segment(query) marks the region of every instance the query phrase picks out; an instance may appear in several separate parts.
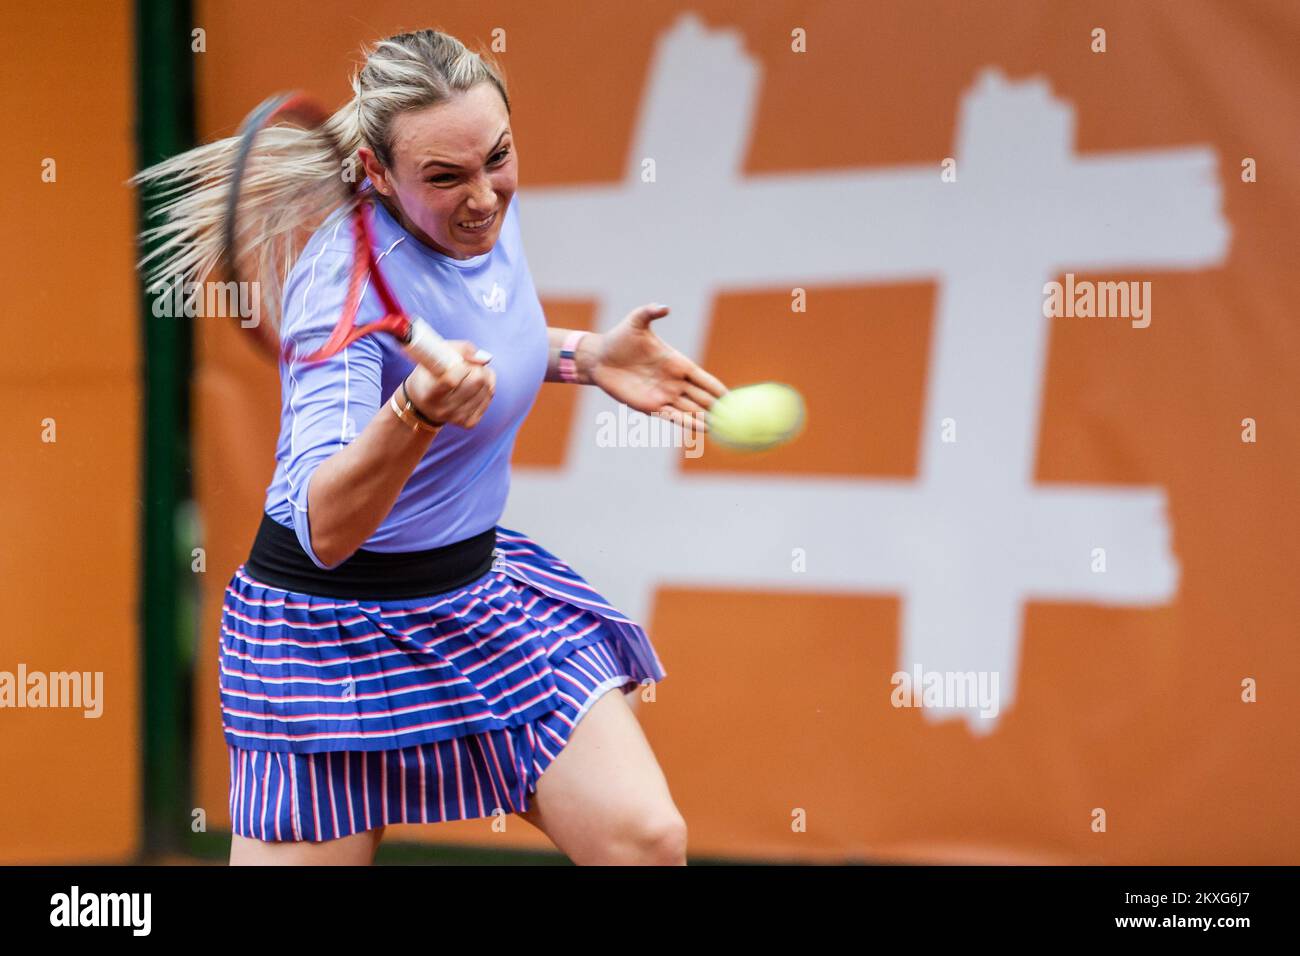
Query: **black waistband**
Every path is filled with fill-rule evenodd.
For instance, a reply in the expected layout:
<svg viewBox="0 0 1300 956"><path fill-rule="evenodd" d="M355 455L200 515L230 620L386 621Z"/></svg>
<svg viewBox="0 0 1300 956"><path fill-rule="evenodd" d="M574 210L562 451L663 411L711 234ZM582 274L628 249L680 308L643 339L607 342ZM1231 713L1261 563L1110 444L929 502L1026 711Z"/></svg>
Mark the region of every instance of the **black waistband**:
<svg viewBox="0 0 1300 956"><path fill-rule="evenodd" d="M245 567L249 575L271 586L306 594L347 599L384 600L415 598L445 593L473 581L491 569L496 545L495 526L471 538L441 547L415 552L379 552L360 549L334 569L324 570L317 566L302 548L294 531L264 514Z"/></svg>

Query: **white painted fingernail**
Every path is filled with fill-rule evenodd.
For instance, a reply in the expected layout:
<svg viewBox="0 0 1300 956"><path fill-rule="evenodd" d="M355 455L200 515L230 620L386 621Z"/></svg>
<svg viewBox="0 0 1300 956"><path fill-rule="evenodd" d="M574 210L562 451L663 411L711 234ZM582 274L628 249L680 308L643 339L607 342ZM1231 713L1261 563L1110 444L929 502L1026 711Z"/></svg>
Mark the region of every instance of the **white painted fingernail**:
<svg viewBox="0 0 1300 956"><path fill-rule="evenodd" d="M489 362L492 358L492 355L483 349L479 349L475 354L476 360L485 363Z"/></svg>

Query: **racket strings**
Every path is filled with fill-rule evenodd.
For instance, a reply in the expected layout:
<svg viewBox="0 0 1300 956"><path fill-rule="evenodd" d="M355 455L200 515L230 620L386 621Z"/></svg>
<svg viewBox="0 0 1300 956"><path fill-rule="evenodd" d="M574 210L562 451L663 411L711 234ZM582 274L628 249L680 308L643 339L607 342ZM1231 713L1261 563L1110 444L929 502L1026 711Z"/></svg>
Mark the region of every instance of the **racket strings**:
<svg viewBox="0 0 1300 956"><path fill-rule="evenodd" d="M274 126L259 133L242 180L236 219L236 249L241 251L236 267L238 274L259 279L268 316L276 329L280 329L283 282L314 232L334 214L352 210L352 193L343 178L345 173L331 146L306 130ZM304 156L301 142L304 137L318 139L318 148ZM285 188L286 177L293 185Z"/></svg>
<svg viewBox="0 0 1300 956"><path fill-rule="evenodd" d="M409 337L411 325L410 320L394 296L376 262L373 251L374 244L370 223L370 208L359 202L350 215L354 242L354 256L341 320L335 327L327 341L318 349L306 355L290 357L304 362L319 361L338 353L364 336L380 331L389 332L404 341ZM370 289L377 295L385 313L375 321L361 325L355 324L362 296Z"/></svg>
<svg viewBox="0 0 1300 956"><path fill-rule="evenodd" d="M236 220L236 249L250 249L254 261L250 266L236 265L241 273L261 275L268 312L277 330L281 327L282 278L287 276L314 232L334 215L350 215L355 208L357 179L361 168L356 152L360 137L349 131L344 109L326 118L299 101L291 100L268 118L268 124L256 132L240 188L240 200ZM286 178L297 185L295 189L278 190Z"/></svg>
<svg viewBox="0 0 1300 956"><path fill-rule="evenodd" d="M275 345L281 323L283 281L315 230L335 212L352 204L354 192L348 181L361 173L355 152L341 161L331 141L316 131L290 125L274 125L259 131L239 186L235 276L255 282L261 320L269 324L267 344ZM151 201L150 219L156 221L141 232L143 253L138 264L152 292L170 291L174 283L181 283L187 309L204 294L203 283L215 274L230 272L223 253L227 202L233 185L231 160L238 145L238 136L213 142L144 170L131 180L144 188Z"/></svg>
<svg viewBox="0 0 1300 956"><path fill-rule="evenodd" d="M354 257L342 316L318 358L334 354L368 333L386 331L407 343L412 326L378 267L370 225L369 195L358 189L365 174L356 151L363 141L349 106L330 114L303 93L273 95L248 115L237 135L182 154L139 173L134 179L153 191L155 205L151 215L162 220L145 231L146 250L140 266L158 279L193 282L186 294L198 295L206 277L218 271L237 283L240 305L254 300L260 321L242 324L267 351L292 359L292 342L281 343L284 284L314 236L337 215L349 222L354 242ZM379 298L380 319L358 326L354 321L367 288Z"/></svg>

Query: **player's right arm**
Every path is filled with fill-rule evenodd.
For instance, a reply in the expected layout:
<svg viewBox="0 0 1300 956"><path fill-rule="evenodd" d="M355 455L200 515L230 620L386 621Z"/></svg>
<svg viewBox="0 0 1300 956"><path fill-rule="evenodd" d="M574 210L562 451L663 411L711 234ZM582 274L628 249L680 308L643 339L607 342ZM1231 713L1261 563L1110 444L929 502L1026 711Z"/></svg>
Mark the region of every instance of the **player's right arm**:
<svg viewBox="0 0 1300 956"><path fill-rule="evenodd" d="M354 441L321 462L309 481L307 500L313 550L321 563L332 568L354 553L381 525L436 433L407 426L388 407L382 407ZM474 427L486 411L495 390L495 373L474 357L478 347L461 339L449 341L467 360L461 367L439 377L418 365L407 380L407 392L413 405L429 418L467 428Z"/></svg>
<svg viewBox="0 0 1300 956"><path fill-rule="evenodd" d="M328 570L343 562L369 538L384 520L436 433L406 425L387 405L390 396L381 392L384 351L377 336L365 336L323 362L282 364L289 422L289 453L286 467L294 529L305 552L318 566ZM495 390L495 373L477 356L474 344L460 340L450 342L467 360L457 368L438 375L418 365L407 378L407 392L414 407L431 420L467 428L474 427L486 411ZM282 340L299 354L309 354L328 335L342 306L348 260L326 252L295 272L285 287ZM373 293L362 302L357 322L374 321L380 307Z"/></svg>

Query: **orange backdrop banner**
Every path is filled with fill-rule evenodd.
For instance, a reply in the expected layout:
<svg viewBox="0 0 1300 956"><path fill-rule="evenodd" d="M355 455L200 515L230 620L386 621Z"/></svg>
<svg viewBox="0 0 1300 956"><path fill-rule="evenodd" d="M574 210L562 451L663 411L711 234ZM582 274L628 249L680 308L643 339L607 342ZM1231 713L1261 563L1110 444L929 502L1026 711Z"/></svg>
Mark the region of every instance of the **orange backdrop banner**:
<svg viewBox="0 0 1300 956"><path fill-rule="evenodd" d="M122 863L131 860L140 844L139 543L141 405L138 288L133 270L136 197L125 184L135 165L131 8L124 1L89 4L50 4L5 10L0 55L6 69L0 104L11 139L9 177L4 190L0 259L4 264L4 344L0 351L0 440L4 496L0 506L0 582L7 609L0 635L0 864Z"/></svg>
<svg viewBox="0 0 1300 956"><path fill-rule="evenodd" d="M230 135L246 111L271 92L298 87L340 103L361 42L428 25L495 47L509 77L521 173L520 216L533 274L551 325L605 330L642 301L672 306L656 330L731 385L775 378L803 391L810 417L799 442L748 458L709 445L698 458L620 430L616 448L602 438L618 407L598 390L547 384L517 444L511 502L504 519L561 556L650 631L670 675L638 711L689 827L692 854L793 859L1047 863L1279 864L1297 862L1298 589L1297 421L1300 333L1289 308L1300 209L1298 7L1288 2L882 3L370 3L241 3L199 3L207 50L198 56L200 136ZM198 794L216 826L227 803L228 767L219 721L216 657L222 589L251 543L271 473L279 407L275 371L219 319L200 323L195 470L208 547L196 740ZM401 838L520 847L548 844L513 817L502 834L487 820L394 829Z"/></svg>

